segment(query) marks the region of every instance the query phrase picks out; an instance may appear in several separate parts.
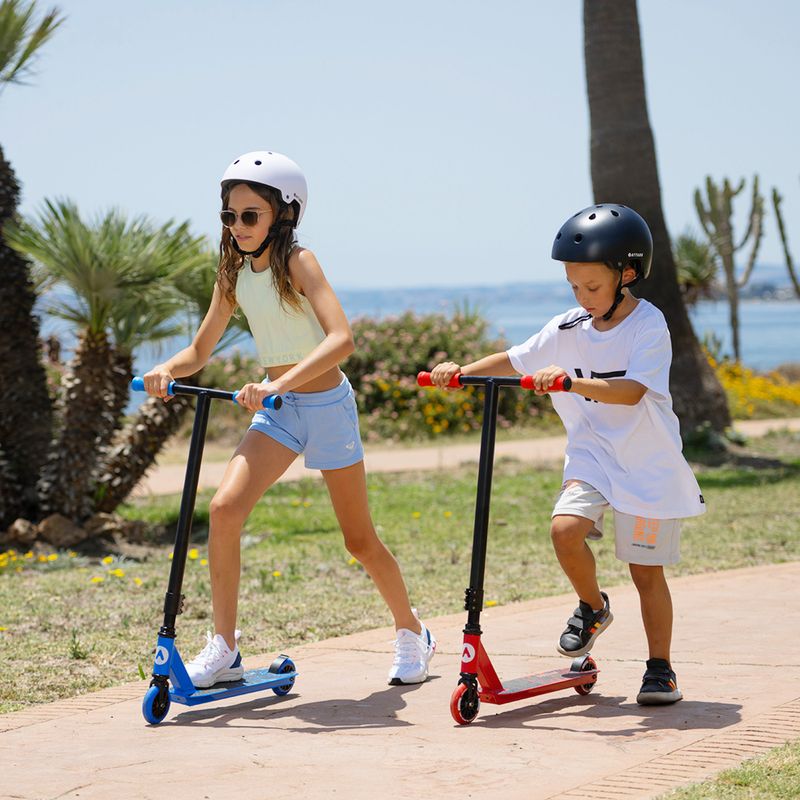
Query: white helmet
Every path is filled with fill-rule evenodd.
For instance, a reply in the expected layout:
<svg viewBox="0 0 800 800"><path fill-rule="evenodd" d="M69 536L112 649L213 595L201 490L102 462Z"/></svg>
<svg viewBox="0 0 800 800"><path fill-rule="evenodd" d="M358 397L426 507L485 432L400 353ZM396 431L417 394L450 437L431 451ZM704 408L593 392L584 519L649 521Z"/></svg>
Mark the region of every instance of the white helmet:
<svg viewBox="0 0 800 800"><path fill-rule="evenodd" d="M269 186L278 190L286 203L290 204L295 200L299 205L299 212L296 225L300 223L306 207L308 193L306 179L300 167L293 161L284 155L268 151L253 151L240 156L229 165L222 176L221 184L231 181L244 181Z"/></svg>

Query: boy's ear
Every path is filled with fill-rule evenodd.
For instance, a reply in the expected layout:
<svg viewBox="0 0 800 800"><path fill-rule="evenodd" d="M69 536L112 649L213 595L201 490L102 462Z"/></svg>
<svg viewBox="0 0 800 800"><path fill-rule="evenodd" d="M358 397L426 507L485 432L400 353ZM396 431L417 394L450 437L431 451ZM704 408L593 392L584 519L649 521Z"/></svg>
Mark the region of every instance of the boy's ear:
<svg viewBox="0 0 800 800"><path fill-rule="evenodd" d="M630 266L626 266L622 272L622 280L624 286L637 278L637 271L634 267Z"/></svg>

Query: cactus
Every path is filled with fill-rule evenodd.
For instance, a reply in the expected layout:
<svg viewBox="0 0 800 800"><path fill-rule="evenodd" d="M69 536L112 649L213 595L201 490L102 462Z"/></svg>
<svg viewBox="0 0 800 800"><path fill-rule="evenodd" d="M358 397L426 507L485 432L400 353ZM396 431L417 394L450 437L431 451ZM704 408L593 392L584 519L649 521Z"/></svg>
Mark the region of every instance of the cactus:
<svg viewBox="0 0 800 800"><path fill-rule="evenodd" d="M783 197L779 193L777 188L773 187L772 195L773 205L774 209L787 267L796 295L800 298L800 286L792 257L789 248L783 218L780 209L780 205L783 201Z"/></svg>
<svg viewBox="0 0 800 800"><path fill-rule="evenodd" d="M732 222L732 201L745 187L745 178L734 188L726 177L721 188L708 175L706 179L707 205L704 204L700 189L695 190L695 205L702 226L712 245L718 254L723 267L729 307L734 356L736 361L740 361L739 324L738 306L740 289L746 285L751 276L763 233L764 200L759 191L759 180L756 174L753 181L752 199L747 230L740 242L736 245ZM752 238L752 247L744 270L737 278L734 257Z"/></svg>

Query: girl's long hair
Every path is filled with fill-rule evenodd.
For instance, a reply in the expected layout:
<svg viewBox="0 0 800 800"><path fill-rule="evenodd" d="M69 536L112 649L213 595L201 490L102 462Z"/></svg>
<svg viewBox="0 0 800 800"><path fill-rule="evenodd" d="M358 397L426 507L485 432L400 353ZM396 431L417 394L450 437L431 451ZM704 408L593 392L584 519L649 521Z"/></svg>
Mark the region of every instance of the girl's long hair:
<svg viewBox="0 0 800 800"><path fill-rule="evenodd" d="M297 311L301 310L300 296L291 283L288 263L291 252L298 245L294 226L285 225L277 227L277 232L269 248L269 261L273 283L282 305L287 304ZM232 235L229 229L223 226L220 244L220 257L216 282L224 296L235 309L236 305L236 285L238 274L243 266L245 257L234 248ZM237 185L243 183L269 203L273 213L273 223L284 220L296 220L299 212L299 206L295 201L290 205L284 202L278 190L268 186L244 181L228 182L223 188L221 194L223 210L227 208L230 192Z"/></svg>

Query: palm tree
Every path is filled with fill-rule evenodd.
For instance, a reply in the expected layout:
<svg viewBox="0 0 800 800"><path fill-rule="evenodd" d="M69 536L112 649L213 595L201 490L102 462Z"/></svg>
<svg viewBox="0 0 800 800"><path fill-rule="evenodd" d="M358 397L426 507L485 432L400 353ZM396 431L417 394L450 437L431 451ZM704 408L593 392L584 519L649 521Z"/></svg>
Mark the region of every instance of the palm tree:
<svg viewBox="0 0 800 800"><path fill-rule="evenodd" d="M164 445L178 431L188 410L194 407L194 399L178 394L168 404L157 398L149 398L144 401L109 451L101 472L99 484L103 487L96 505L96 511L110 512L123 502L153 464ZM173 278L173 285L182 298L187 312L186 333L191 335L207 312L213 292L218 255L212 251L206 251L205 256L194 265L192 269L181 271ZM216 348L215 353L230 347L249 332L245 318L240 314L234 318ZM202 370L193 376L182 378L180 382L197 385L201 382Z"/></svg>
<svg viewBox="0 0 800 800"><path fill-rule="evenodd" d="M94 509L93 491L97 460L112 441L126 402L133 348L146 336L165 335L173 331L167 321L176 314L180 302L176 294L161 291L161 282L178 271L191 268L198 257L200 240L190 236L186 223L173 231L171 222L157 229L143 217L130 221L114 210L91 226L83 221L74 203L67 201L48 202L37 220L9 226L6 235L11 246L33 258L63 292L60 298L50 303L49 312L72 323L78 331L77 344L72 361L62 379L59 407L61 426L53 440L50 455L39 482L42 515L57 512L79 522L87 518Z"/></svg>
<svg viewBox="0 0 800 800"><path fill-rule="evenodd" d="M35 298L26 260L7 247L1 233L6 223L15 217L19 196L19 187L13 170L0 146L0 274L0 305L3 309L3 325L0 331L0 457L4 465L0 473L0 530L19 516L29 517L37 504L36 484L40 469L46 460L51 434L51 405L47 390L46 373L41 362L38 319L32 314ZM32 73L32 67L41 49L62 22L57 8L51 8L37 24L34 20L35 2L22 3L17 0L3 0L0 4L0 92L9 84L22 84Z"/></svg>
<svg viewBox="0 0 800 800"><path fill-rule="evenodd" d="M715 253L710 243L698 239L691 231L687 230L677 238L674 244L674 258L677 270L679 284L685 304L690 307L694 306L701 298L713 298L715 293L718 266Z"/></svg>
<svg viewBox="0 0 800 800"><path fill-rule="evenodd" d="M584 0L584 51L591 124L591 175L596 202L620 202L635 208L648 222L654 238L654 265L650 278L641 285L641 294L658 306L665 315L672 339L673 353L670 387L683 434L708 421L714 430L723 431L731 421L724 392L698 344L682 299L661 204L660 187L653 136L649 121L645 91L636 0L618 0L612 3Z"/></svg>

